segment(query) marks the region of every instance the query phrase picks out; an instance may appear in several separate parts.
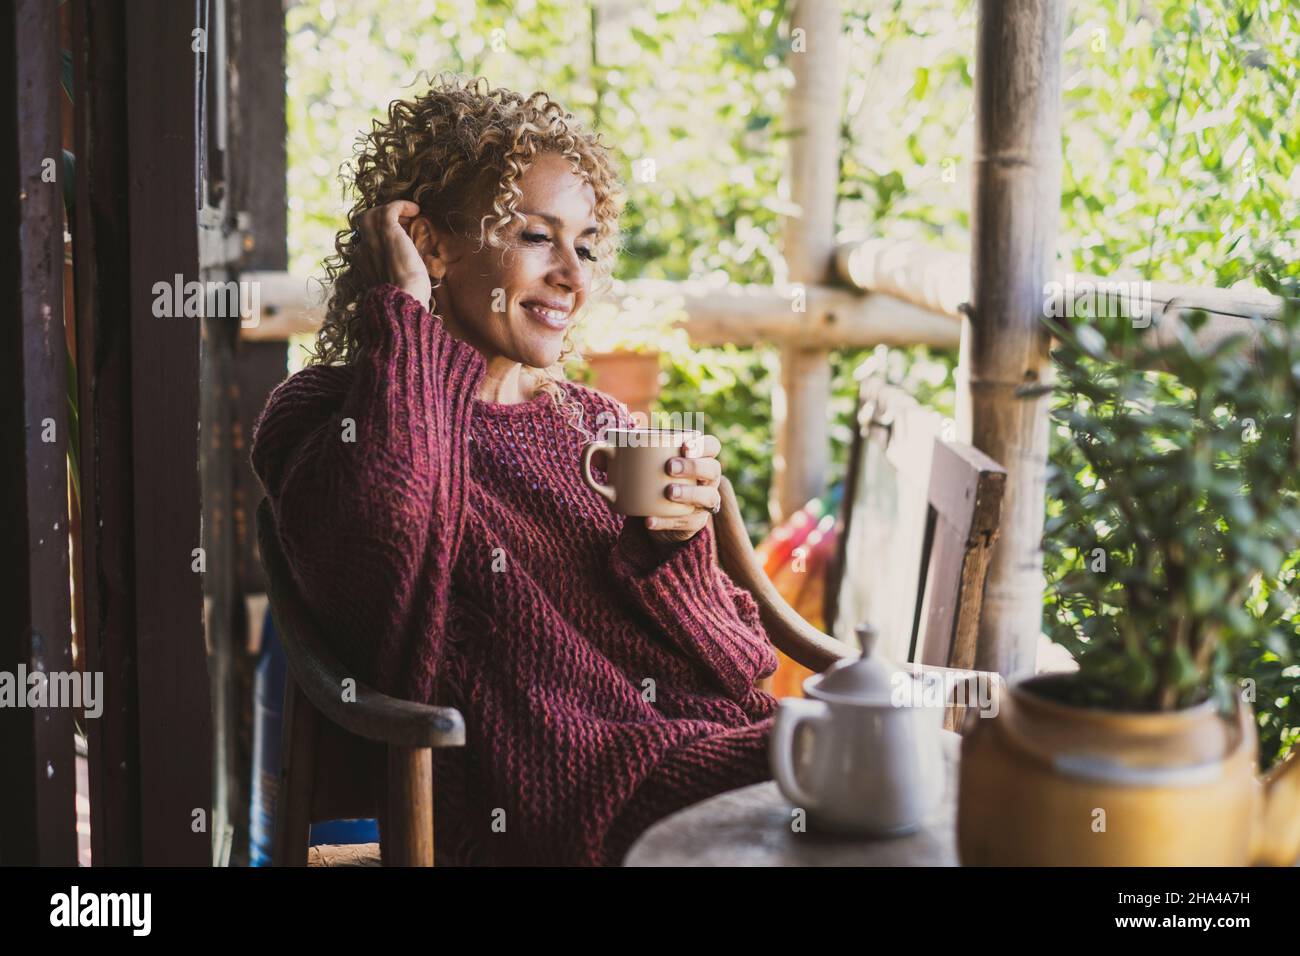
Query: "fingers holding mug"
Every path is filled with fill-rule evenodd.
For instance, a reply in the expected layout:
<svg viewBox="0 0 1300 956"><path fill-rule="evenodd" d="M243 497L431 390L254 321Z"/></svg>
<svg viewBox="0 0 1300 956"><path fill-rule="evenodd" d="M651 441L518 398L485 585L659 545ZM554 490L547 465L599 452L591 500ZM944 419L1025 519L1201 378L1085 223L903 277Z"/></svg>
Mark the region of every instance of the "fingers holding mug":
<svg viewBox="0 0 1300 956"><path fill-rule="evenodd" d="M646 527L652 534L661 536L665 539L676 542L686 541L703 528L707 524L710 514L708 510L696 510L687 515L671 517L653 516L645 518Z"/></svg>
<svg viewBox="0 0 1300 956"><path fill-rule="evenodd" d="M694 484L674 482L668 485L665 490L665 496L674 502L692 505L697 509L710 513L715 513L721 499L719 490L716 484Z"/></svg>
<svg viewBox="0 0 1300 956"><path fill-rule="evenodd" d="M701 434L684 441L681 448L682 457L689 459L716 459L721 450L720 440L712 434Z"/></svg>
<svg viewBox="0 0 1300 956"><path fill-rule="evenodd" d="M721 466L715 457L683 457L671 458L666 465L666 470L673 478L689 482L692 478L697 482L708 485L717 485L721 475Z"/></svg>

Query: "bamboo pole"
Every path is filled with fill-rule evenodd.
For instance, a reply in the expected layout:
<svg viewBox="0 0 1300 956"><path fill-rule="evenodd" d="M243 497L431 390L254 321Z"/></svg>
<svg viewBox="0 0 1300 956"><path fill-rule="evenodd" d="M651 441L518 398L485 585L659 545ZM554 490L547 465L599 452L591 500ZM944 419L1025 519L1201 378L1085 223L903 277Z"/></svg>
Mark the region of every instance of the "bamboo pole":
<svg viewBox="0 0 1300 956"><path fill-rule="evenodd" d="M806 312L793 311L794 287L724 284L701 280L634 279L613 282L611 294L616 302L631 297L673 304L686 314L681 324L695 344L751 346L795 339L805 346L828 348L923 345L950 349L958 345L962 304L970 301L970 254L940 250L919 243L873 240L842 244L836 252L840 286L816 284L803 287ZM1135 312L1149 304L1154 311L1149 331L1164 341L1174 336L1180 313L1203 309L1211 319L1196 336L1204 345L1250 328L1249 316L1279 317L1284 300L1258 289L1230 289L1150 283L1149 296L1125 280L1057 271L1054 278L1061 288L1059 309L1068 298L1078 307L1090 289L1111 297L1109 305ZM283 341L296 334L316 334L323 318L322 289L284 272L243 272L240 280L258 283L261 321L240 330L244 341Z"/></svg>
<svg viewBox="0 0 1300 956"><path fill-rule="evenodd" d="M1210 344L1227 335L1250 331L1252 315L1273 321L1281 316L1285 300L1256 287L1230 288L1203 287L1074 273L1055 268L1050 284L1041 291L1041 305L1063 315L1066 309L1089 309L1091 314L1101 314L1101 310L1121 310L1162 342L1171 341L1184 313L1204 310L1209 320L1196 337L1203 344ZM961 304L971 300L970 255L937 249L915 241L870 240L842 243L836 250L837 278L850 289L888 295L936 314L959 317Z"/></svg>
<svg viewBox="0 0 1300 956"><path fill-rule="evenodd" d="M923 344L938 347L956 347L960 329L958 313L943 314L883 292L866 294L855 290L823 285L808 285L800 291L804 312L791 308L797 293L793 287L723 284L694 280L635 279L613 283L612 300L643 299L680 309L686 316L680 323L695 344L751 346L795 340L807 347L833 348ZM295 334L316 334L323 317L320 288L282 272L242 272L241 281L257 283L261 314L259 323L240 329L244 341L282 341Z"/></svg>
<svg viewBox="0 0 1300 956"><path fill-rule="evenodd" d="M791 283L821 284L829 277L833 264L843 95L846 63L839 0L798 0L791 12L791 52L788 59L795 81L788 98L789 126L796 134L790 143L789 166L790 198L802 211L785 219L783 249ZM823 493L829 456L828 403L831 374L828 349L788 339L782 346L780 383L774 394L773 409L776 444L773 488L768 507L777 522L800 507L809 499Z"/></svg>
<svg viewBox="0 0 1300 956"><path fill-rule="evenodd" d="M1033 671L1042 613L1042 549L1048 433L1048 398L1020 399L1013 391L1021 385L1050 381L1049 338L1042 323L1043 291L1051 277L1059 211L1061 63L1065 0L1018 3L980 0L975 73L975 152L971 266L972 310L968 322L968 388L973 444L1008 469L1001 536L992 553L974 667L1010 675Z"/></svg>

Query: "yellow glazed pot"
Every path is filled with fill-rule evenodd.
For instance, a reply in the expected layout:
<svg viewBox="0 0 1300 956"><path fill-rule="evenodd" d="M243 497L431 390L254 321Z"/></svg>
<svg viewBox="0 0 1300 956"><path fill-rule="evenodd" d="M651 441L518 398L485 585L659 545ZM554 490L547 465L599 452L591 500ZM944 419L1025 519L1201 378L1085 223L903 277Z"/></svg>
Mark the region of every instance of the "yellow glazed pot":
<svg viewBox="0 0 1300 956"><path fill-rule="evenodd" d="M1257 739L1252 709L1243 701L1232 719L1221 717L1212 701L1177 712L1120 712L1071 706L1052 699L1051 689L1068 676L1046 675L1020 679L998 694L995 715L968 713L963 737L957 826L959 855L963 865L1071 866L1293 865L1300 854L1300 760L1294 752L1262 780L1256 776Z"/></svg>

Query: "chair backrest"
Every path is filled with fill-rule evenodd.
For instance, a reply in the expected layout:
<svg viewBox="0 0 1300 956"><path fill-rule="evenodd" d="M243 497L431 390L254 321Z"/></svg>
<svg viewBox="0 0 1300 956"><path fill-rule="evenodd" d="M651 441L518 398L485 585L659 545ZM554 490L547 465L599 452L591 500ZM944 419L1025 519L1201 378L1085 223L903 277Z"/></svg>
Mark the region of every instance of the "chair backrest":
<svg viewBox="0 0 1300 956"><path fill-rule="evenodd" d="M946 439L943 418L876 374L863 377L841 511L837 556L829 575L827 617L835 637L852 645L858 644L852 628L866 620L880 632L880 651L893 660L962 668L973 667L980 609L989 556L997 535L1006 470L973 446Z"/></svg>

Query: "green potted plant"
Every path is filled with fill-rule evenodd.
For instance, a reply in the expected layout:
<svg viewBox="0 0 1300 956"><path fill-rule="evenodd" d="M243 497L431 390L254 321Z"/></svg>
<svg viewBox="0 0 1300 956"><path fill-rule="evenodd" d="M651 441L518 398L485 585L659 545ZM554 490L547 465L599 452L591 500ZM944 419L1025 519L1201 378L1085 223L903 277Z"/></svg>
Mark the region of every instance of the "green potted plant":
<svg viewBox="0 0 1300 956"><path fill-rule="evenodd" d="M1122 316L1046 320L1060 345L1053 353L1058 373L1054 419L1061 442L1049 469L1049 512L1044 538L1064 570L1049 586L1044 626L1079 662L1078 672L1015 680L993 720L973 720L964 743L958 834L963 863L1141 865L1292 863L1300 852L1300 760L1294 755L1257 780L1257 723L1254 679L1233 671L1239 647L1263 645L1280 665L1294 664L1300 620L1286 586L1294 580L1300 525L1300 317L1290 301L1278 321L1252 320L1252 335L1198 342L1204 312L1176 321L1163 343Z"/></svg>

